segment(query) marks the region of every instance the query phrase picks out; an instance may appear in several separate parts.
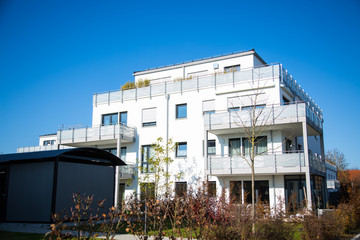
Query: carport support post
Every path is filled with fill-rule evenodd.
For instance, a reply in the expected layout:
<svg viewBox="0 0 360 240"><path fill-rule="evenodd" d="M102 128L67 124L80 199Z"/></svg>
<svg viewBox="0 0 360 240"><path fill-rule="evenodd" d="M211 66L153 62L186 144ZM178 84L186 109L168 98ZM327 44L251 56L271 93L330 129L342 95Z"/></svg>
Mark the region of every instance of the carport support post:
<svg viewBox="0 0 360 240"><path fill-rule="evenodd" d="M304 149L304 153L306 168L305 172L306 186L307 208L310 212L312 209L312 205L311 184L310 167L309 154L308 143L307 124L305 120L304 122L302 122L303 139Z"/></svg>
<svg viewBox="0 0 360 240"><path fill-rule="evenodd" d="M114 198L114 205L117 206L118 206L119 201L118 197L119 193L119 166L116 166L115 175L115 181ZM120 123L118 123L118 130L117 147L117 157L120 158L121 154L121 130Z"/></svg>
<svg viewBox="0 0 360 240"><path fill-rule="evenodd" d="M54 164L53 179L52 196L51 209L50 218L50 222L54 221L53 220L53 214L55 214L56 208L56 203L57 191L58 173L58 169L59 157L57 156L55 161Z"/></svg>

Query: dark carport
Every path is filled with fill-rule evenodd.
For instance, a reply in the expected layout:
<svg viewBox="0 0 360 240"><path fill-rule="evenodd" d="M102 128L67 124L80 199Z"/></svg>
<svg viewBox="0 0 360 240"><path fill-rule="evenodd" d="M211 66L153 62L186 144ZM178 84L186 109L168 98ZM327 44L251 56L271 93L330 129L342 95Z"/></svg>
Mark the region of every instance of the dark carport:
<svg viewBox="0 0 360 240"><path fill-rule="evenodd" d="M71 206L73 193L78 193L90 195L94 195L94 202L105 199L106 207L111 207L114 203L115 166L124 165L126 164L114 155L101 149L91 148L74 148L70 149L37 152L10 154L0 155L0 220L12 222L50 222L52 214L66 210Z"/></svg>

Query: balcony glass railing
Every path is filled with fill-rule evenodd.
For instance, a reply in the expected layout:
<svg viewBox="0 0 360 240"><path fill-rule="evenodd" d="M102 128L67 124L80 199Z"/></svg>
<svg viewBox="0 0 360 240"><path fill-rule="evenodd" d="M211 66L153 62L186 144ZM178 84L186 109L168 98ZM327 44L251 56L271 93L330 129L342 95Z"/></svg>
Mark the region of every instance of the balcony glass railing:
<svg viewBox="0 0 360 240"><path fill-rule="evenodd" d="M130 165L120 166L119 167L119 178L122 179L132 179L135 175L135 167L136 169L135 165L131 164Z"/></svg>
<svg viewBox="0 0 360 240"><path fill-rule="evenodd" d="M35 152L40 151L58 150L59 149L68 149L73 147L67 146L59 145L61 146L55 145L48 145L46 146L36 146L22 147L18 147L17 149L17 153Z"/></svg>
<svg viewBox="0 0 360 240"><path fill-rule="evenodd" d="M296 96L297 96L308 105L309 109L310 109L320 117L322 121L322 111L320 108L311 98L301 87L286 70L280 65L280 70L281 68L280 74L280 78L282 83L289 88L292 93Z"/></svg>
<svg viewBox="0 0 360 240"><path fill-rule="evenodd" d="M235 84L246 81L251 81L280 78L281 83L288 87L293 94L297 96L308 105L308 106L316 115L320 117L320 121L322 121L322 111L319 107L284 68L283 68L281 64L269 64L269 65L261 67L242 69L240 71L200 76L185 80L171 82L167 82L159 84L153 84L147 87L131 89L129 90L117 90L94 94L93 99L94 105L106 103L109 104L112 102L130 100L141 98L180 92L187 91L197 91L201 89L229 84Z"/></svg>
<svg viewBox="0 0 360 240"><path fill-rule="evenodd" d="M133 100L138 98L149 97L173 93L177 93L187 91L197 91L201 89L229 84L235 84L246 81L252 81L270 79L279 78L281 69L280 64L272 64L267 66L254 68L242 69L241 71L237 71L226 73L221 73L199 76L190 79L170 82L170 81L158 84L153 84L147 87L138 88L127 90L118 90L94 94L94 100L93 98L94 105L106 103L109 104L112 102L118 101Z"/></svg>
<svg viewBox="0 0 360 240"><path fill-rule="evenodd" d="M135 135L135 127L128 126L120 123L121 124L117 124L105 126L101 125L88 127L70 128L65 128L58 130L57 135L59 144L73 143L94 141L114 139L117 139L120 134L122 139L129 141L134 141Z"/></svg>
<svg viewBox="0 0 360 240"><path fill-rule="evenodd" d="M300 152L296 153L284 153L255 156L255 172L285 172L290 168L298 170L296 171L301 171L301 167L305 167L304 154ZM223 174L233 174L237 172L250 173L251 171L250 167L247 162L243 157L239 156L223 156L225 157L217 156L208 156L208 167L210 171L210 174L214 173Z"/></svg>
<svg viewBox="0 0 360 240"><path fill-rule="evenodd" d="M204 125L207 130L235 128L243 127L251 125L251 121L256 118L256 125L263 126L265 125L280 124L303 121L305 117L311 120L314 125L321 129L323 122L321 121L321 117L317 114L304 103L300 103L296 102L296 103L284 105L269 105L264 108L259 109L255 109L255 115L251 110L225 111L220 111L204 115Z"/></svg>
<svg viewBox="0 0 360 240"><path fill-rule="evenodd" d="M260 155L255 157L255 172L267 173L286 172L304 172L303 167L306 166L304 153L299 151L293 152L268 154ZM240 156L208 156L208 169L210 172L210 174L218 175L227 174L235 174L240 173L247 174L251 173L251 169L247 161L244 157ZM309 154L309 160L311 168L324 173L325 171L325 164L320 157L313 154ZM248 161L250 159L247 157Z"/></svg>

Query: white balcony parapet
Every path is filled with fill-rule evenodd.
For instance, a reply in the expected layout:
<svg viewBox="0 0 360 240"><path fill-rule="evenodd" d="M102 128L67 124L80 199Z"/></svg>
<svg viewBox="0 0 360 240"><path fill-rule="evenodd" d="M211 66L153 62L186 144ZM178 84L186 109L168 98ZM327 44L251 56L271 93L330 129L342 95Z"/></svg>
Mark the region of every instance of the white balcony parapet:
<svg viewBox="0 0 360 240"><path fill-rule="evenodd" d="M269 64L266 66L242 69L236 72L210 74L210 75L199 76L189 79L171 82L172 81L156 84L152 84L147 87L138 88L126 90L117 90L99 93L95 93L93 97L93 103L96 107L99 104L109 104L112 102L122 102L128 100L135 100L139 98L149 97L163 95L173 93L181 93L185 91L197 91L200 89L211 88L209 87L216 88L217 86L228 85L232 85L234 86L239 83L246 81L253 81L270 79L274 82L277 78L297 96L309 106L320 118L322 121L322 111L318 106L283 67L281 64Z"/></svg>
<svg viewBox="0 0 360 240"><path fill-rule="evenodd" d="M133 127L120 123L118 124L108 125L106 126L102 125L89 127L73 128L60 129L57 133L58 143L61 144L75 143L95 141L117 139L120 135L122 140L127 140L125 141L133 142L135 138L135 127Z"/></svg>
<svg viewBox="0 0 360 240"><path fill-rule="evenodd" d="M306 103L300 103L296 102L296 103L284 105L271 105L264 108L259 109L255 109L255 117L258 117L257 122L256 120L257 125L268 125L290 123L305 121L306 117L317 127L321 129L323 123L321 117L306 105ZM251 118L252 111L246 110L240 110L236 111L222 111L214 113L204 114L204 125L206 130L222 129L231 128L237 128L246 126L250 126L252 117Z"/></svg>
<svg viewBox="0 0 360 240"><path fill-rule="evenodd" d="M295 153L288 153L274 154L255 156L255 173L275 173L298 172L303 172L304 166L305 168L304 153L299 152ZM217 156L208 156L208 169L211 175L220 175L243 174L251 174L251 169L247 162L243 157L239 156L227 156L223 157Z"/></svg>
<svg viewBox="0 0 360 240"><path fill-rule="evenodd" d="M22 147L18 147L17 149L17 153L35 152L40 151L58 150L59 149L68 149L73 147L67 146L59 145L61 146L55 145L48 145L46 146L36 146Z"/></svg>

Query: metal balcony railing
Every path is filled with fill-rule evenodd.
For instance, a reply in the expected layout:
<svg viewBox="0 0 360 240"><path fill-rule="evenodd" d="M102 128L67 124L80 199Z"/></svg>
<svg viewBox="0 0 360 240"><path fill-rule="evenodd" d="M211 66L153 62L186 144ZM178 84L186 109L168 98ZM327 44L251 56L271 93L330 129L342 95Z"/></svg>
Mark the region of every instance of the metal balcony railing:
<svg viewBox="0 0 360 240"><path fill-rule="evenodd" d="M251 120L257 117L256 125L263 126L265 125L280 124L304 121L306 116L316 127L322 129L323 123L321 117L308 107L306 103L301 103L297 102L292 104L282 105L269 105L264 108L259 109L255 109L255 113L253 117L253 110L224 111L219 111L214 113L204 114L204 123L205 129L209 130L222 129L233 128L237 128L251 125Z"/></svg>
<svg viewBox="0 0 360 240"><path fill-rule="evenodd" d="M132 165L119 166L119 178L122 179L130 179L134 178L135 174L135 170L136 166L134 164L130 164Z"/></svg>
<svg viewBox="0 0 360 240"><path fill-rule="evenodd" d="M238 83L246 81L253 81L269 79L273 80L277 79L292 91L293 94L297 96L308 105L311 110L322 119L322 111L318 106L308 95L293 78L282 66L281 64L269 64L266 66L243 69L234 72L210 74L210 75L199 76L189 79L170 82L171 81L158 84L152 84L147 87L138 88L126 90L117 90L99 93L95 93L93 97L93 104L95 105L120 101L132 100L145 97L149 97L173 93L181 93L185 91L198 91L202 89L211 87L215 88L218 86L233 84L234 86Z"/></svg>
<svg viewBox="0 0 360 240"><path fill-rule="evenodd" d="M262 67L243 69L241 71L237 71L226 73L219 73L199 76L189 79L170 82L170 81L158 84L152 84L147 87L138 88L126 90L117 90L94 94L93 99L94 105L105 103L109 104L112 102L139 99L137 98L149 97L173 93L181 93L185 91L197 91L204 88L215 87L227 84L232 84L234 85L240 82L253 80L251 81L280 78L280 64L270 64L270 65Z"/></svg>
<svg viewBox="0 0 360 240"><path fill-rule="evenodd" d="M59 145L61 146L55 145L48 145L46 146L36 146L22 147L18 147L17 149L17 153L35 152L40 151L58 150L59 149L68 149L73 147L67 146Z"/></svg>
<svg viewBox="0 0 360 240"><path fill-rule="evenodd" d="M304 172L304 167L306 166L304 153L299 151L295 152L288 152L269 154L260 155L255 157L255 173L275 173L298 172ZM251 174L251 169L247 161L241 156L208 156L208 169L211 175L247 174ZM314 169L323 173L325 172L325 164L319 157L314 154L309 155L310 166ZM247 157L248 161L250 159Z"/></svg>
<svg viewBox="0 0 360 240"><path fill-rule="evenodd" d="M265 173L288 172L301 172L303 167L305 167L304 154L305 153L299 152L295 153L284 153L255 156L255 172L260 173ZM251 169L247 162L243 157L239 156L227 156L223 157L219 156L208 156L208 167L210 171L210 174L218 175L237 174L251 174Z"/></svg>
<svg viewBox="0 0 360 240"><path fill-rule="evenodd" d="M122 140L123 139L132 142L133 142L135 138L135 127L128 126L121 123L110 125L105 126L103 125L87 127L71 128L65 128L58 130L57 135L59 145L60 144L74 143L94 141L114 139L117 139L120 134Z"/></svg>

